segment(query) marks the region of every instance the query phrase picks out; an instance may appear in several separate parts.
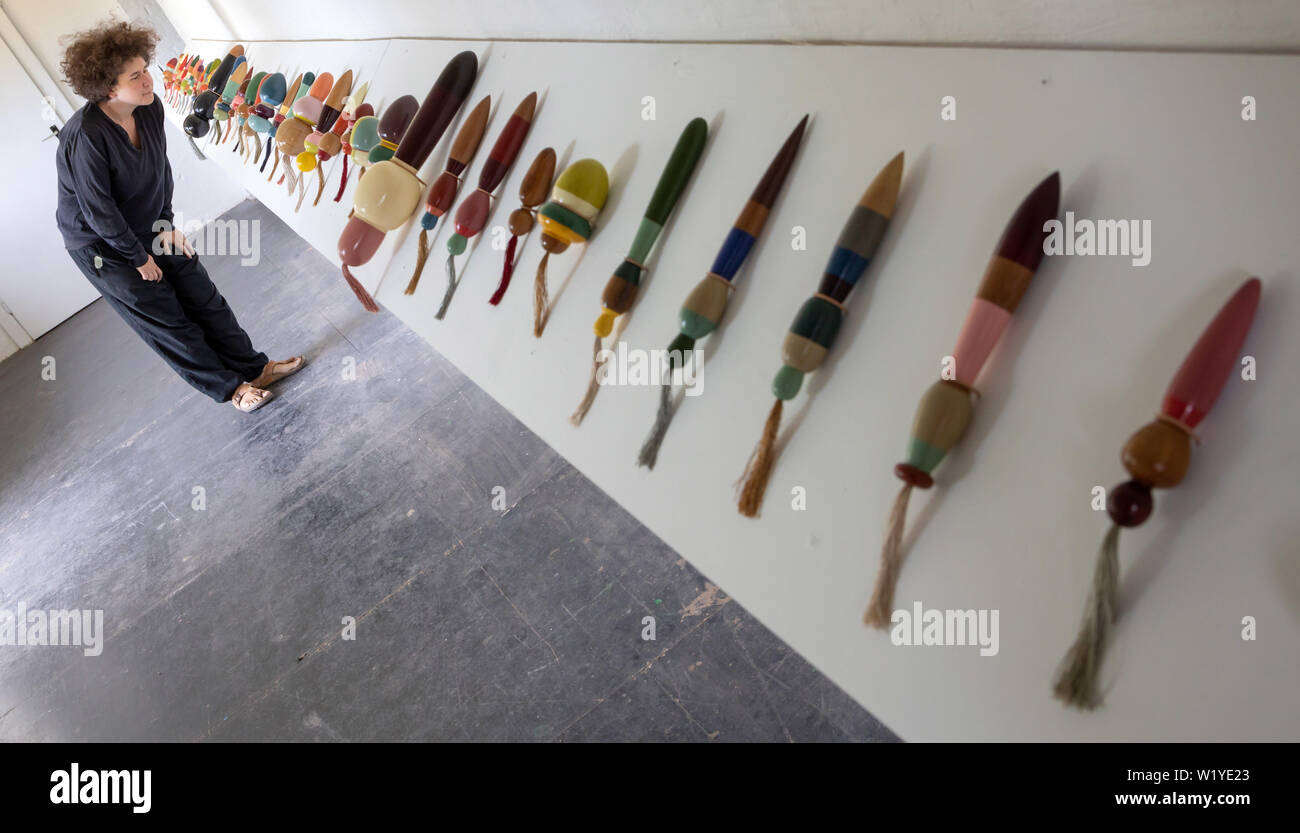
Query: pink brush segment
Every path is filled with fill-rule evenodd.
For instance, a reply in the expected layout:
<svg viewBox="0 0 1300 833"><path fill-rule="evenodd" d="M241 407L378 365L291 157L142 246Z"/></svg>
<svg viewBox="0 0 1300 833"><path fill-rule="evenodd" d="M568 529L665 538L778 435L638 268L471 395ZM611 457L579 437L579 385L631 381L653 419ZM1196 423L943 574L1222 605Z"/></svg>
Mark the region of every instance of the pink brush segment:
<svg viewBox="0 0 1300 833"><path fill-rule="evenodd" d="M957 383L970 388L1010 321L1012 313L987 300L976 298L972 304L953 353Z"/></svg>

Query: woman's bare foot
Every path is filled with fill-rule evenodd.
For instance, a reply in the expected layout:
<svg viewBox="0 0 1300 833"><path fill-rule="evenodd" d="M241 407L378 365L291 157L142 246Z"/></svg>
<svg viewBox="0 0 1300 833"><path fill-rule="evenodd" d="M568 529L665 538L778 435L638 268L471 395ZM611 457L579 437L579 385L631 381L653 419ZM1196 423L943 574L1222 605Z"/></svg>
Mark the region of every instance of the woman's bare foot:
<svg viewBox="0 0 1300 833"><path fill-rule="evenodd" d="M257 409L273 398L274 394L270 391L256 387L249 383L242 383L236 390L232 397L232 402L236 408L246 413Z"/></svg>
<svg viewBox="0 0 1300 833"><path fill-rule="evenodd" d="M298 355L288 360L278 361L269 361L265 366L261 374L248 384L258 388L264 388L298 371L305 363L304 357Z"/></svg>

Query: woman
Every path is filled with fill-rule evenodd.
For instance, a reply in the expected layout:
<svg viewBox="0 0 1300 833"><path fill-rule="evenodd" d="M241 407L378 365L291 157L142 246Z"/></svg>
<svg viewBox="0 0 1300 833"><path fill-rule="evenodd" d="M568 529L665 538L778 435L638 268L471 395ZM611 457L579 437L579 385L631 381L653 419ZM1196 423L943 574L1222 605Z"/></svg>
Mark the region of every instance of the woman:
<svg viewBox="0 0 1300 833"><path fill-rule="evenodd" d="M73 36L60 67L71 87L88 102L62 128L57 159L59 197L56 221L71 257L92 284L129 325L187 382L218 402L230 401L241 411L252 412L273 396L265 387L301 369L304 357L272 362L252 344L180 230L154 232L157 220L172 221L172 174L167 157L163 105L153 92L153 82L148 69L158 37L152 29L111 21Z"/></svg>

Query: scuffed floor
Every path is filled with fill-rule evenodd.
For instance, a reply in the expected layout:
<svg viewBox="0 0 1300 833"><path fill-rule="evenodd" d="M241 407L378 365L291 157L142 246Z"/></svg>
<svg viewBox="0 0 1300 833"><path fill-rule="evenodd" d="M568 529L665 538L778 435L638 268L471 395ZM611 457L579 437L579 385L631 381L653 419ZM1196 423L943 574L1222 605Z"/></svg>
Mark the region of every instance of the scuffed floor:
<svg viewBox="0 0 1300 833"><path fill-rule="evenodd" d="M0 609L103 609L103 653L91 658L74 646L0 646L0 740L591 740L754 741L896 740L894 735L600 491L393 316L362 311L332 266L261 205L250 199L226 217L262 221L262 263L242 269L236 257L204 258L210 273L258 347L276 359L306 353L308 366L276 387L280 398L250 416L200 396L170 371L100 300L0 366ZM41 380L47 356L54 360L55 380Z"/></svg>

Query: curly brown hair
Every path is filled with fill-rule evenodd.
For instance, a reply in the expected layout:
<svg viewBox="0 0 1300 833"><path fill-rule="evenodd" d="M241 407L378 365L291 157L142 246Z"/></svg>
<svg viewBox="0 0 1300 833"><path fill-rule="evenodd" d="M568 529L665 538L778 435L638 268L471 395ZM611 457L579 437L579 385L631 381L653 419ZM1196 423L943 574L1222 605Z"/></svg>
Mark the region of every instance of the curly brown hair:
<svg viewBox="0 0 1300 833"><path fill-rule="evenodd" d="M144 58L146 65L152 61L159 36L152 28L109 20L90 29L72 35L59 67L66 80L76 93L89 101L98 102L105 100L114 88L126 62L137 57Z"/></svg>

